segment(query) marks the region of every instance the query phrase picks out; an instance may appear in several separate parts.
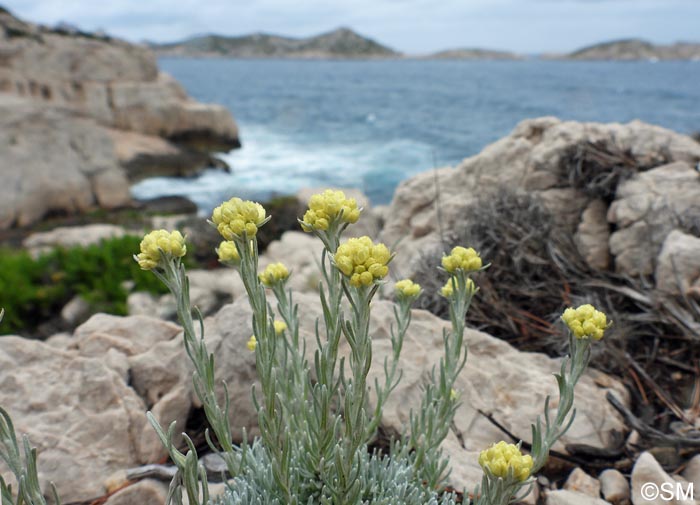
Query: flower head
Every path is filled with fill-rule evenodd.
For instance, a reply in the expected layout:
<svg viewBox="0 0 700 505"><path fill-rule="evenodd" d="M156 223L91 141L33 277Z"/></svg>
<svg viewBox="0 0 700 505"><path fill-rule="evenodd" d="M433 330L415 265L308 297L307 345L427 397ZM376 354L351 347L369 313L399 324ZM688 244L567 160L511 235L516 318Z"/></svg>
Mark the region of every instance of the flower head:
<svg viewBox="0 0 700 505"><path fill-rule="evenodd" d="M184 238L179 231L169 232L163 229L150 232L144 236L140 244L140 253L135 257L139 265L143 270L151 270L159 266L161 262L160 250L168 257L183 257L186 253L186 247Z"/></svg>
<svg viewBox="0 0 700 505"><path fill-rule="evenodd" d="M466 248L458 246L453 248L450 254L442 257L442 265L444 269L451 273L454 273L460 269L465 272L478 271L482 266L482 261L478 253L472 248Z"/></svg>
<svg viewBox="0 0 700 505"><path fill-rule="evenodd" d="M460 395L459 394L453 387L450 392L450 400L452 401L456 401L458 400Z"/></svg>
<svg viewBox="0 0 700 505"><path fill-rule="evenodd" d="M252 352L255 351L257 344L257 340L255 336L251 334L251 336L247 342L246 346L248 350Z"/></svg>
<svg viewBox="0 0 700 505"><path fill-rule="evenodd" d="M370 285L376 280L383 279L388 273L388 264L391 259L391 253L385 245L380 243L374 244L368 236L357 238L352 238L338 247L334 260L337 267L344 275L350 279L350 285L357 287Z"/></svg>
<svg viewBox="0 0 700 505"><path fill-rule="evenodd" d="M278 336L280 335L288 328L286 323L284 321L276 320L273 322L275 334Z"/></svg>
<svg viewBox="0 0 700 505"><path fill-rule="evenodd" d="M454 287L453 283L457 284L459 281L457 277L453 276L448 279L445 285L441 288L440 293L443 297L450 299L454 293ZM467 291L473 293L476 291L476 286L471 278L466 278Z"/></svg>
<svg viewBox="0 0 700 505"><path fill-rule="evenodd" d="M272 287L276 284L284 281L288 278L290 274L287 268L283 264L278 262L269 264L259 276L260 281L267 287Z"/></svg>
<svg viewBox="0 0 700 505"><path fill-rule="evenodd" d="M216 251L220 262L230 264L238 264L240 261L240 256L236 247L235 243L232 241L222 241Z"/></svg>
<svg viewBox="0 0 700 505"><path fill-rule="evenodd" d="M606 316L603 312L596 310L591 304L586 304L575 308L567 308L561 317L575 336L579 339L593 338L595 340L600 340L611 323L608 322Z"/></svg>
<svg viewBox="0 0 700 505"><path fill-rule="evenodd" d="M343 191L327 189L322 193L313 195L309 202L309 208L304 215L301 224L304 231L309 232L316 230L322 231L327 230L332 223L338 219L342 222L347 223L356 223L360 215L360 211L354 198L347 198Z"/></svg>
<svg viewBox="0 0 700 505"><path fill-rule="evenodd" d="M263 206L258 203L250 201L244 201L239 198L233 198L228 201L215 208L212 214L212 221L221 235L227 240L232 240L237 237L241 237L245 235L250 238L255 236L259 227L261 227L266 221L266 212Z"/></svg>
<svg viewBox="0 0 700 505"><path fill-rule="evenodd" d="M479 458L479 465L485 470L487 469L496 477L506 478L511 470L514 478L519 481L524 481L529 477L533 466L533 461L531 455L523 455L517 445L511 444L501 441L485 450L480 453Z"/></svg>
<svg viewBox="0 0 700 505"><path fill-rule="evenodd" d="M395 285L395 290L398 297L407 299L412 298L418 297L421 291L421 286L409 279L399 280Z"/></svg>

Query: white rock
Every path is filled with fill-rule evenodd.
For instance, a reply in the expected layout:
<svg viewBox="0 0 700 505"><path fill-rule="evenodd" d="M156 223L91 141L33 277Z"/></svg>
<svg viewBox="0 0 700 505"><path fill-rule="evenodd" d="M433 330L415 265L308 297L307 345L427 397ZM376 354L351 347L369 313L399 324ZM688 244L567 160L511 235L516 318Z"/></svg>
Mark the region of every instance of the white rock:
<svg viewBox="0 0 700 505"><path fill-rule="evenodd" d="M628 503L630 498L630 489L628 481L622 473L615 469L607 469L600 474L599 478L602 494L605 500L616 505Z"/></svg>
<svg viewBox="0 0 700 505"><path fill-rule="evenodd" d="M685 480L693 484L696 495L696 502L700 497L700 454L693 457L688 463L685 469L682 474Z"/></svg>
<svg viewBox="0 0 700 505"><path fill-rule="evenodd" d="M151 479L145 479L128 486L115 493L105 503L105 505L165 505L168 493L168 486L164 483Z"/></svg>
<svg viewBox="0 0 700 505"><path fill-rule="evenodd" d="M593 200L586 208L581 215L581 221L574 236L577 246L587 263L593 268L603 270L608 269L610 262L610 255L608 247L608 243L610 235L609 225L606 218L607 210L607 206L603 200Z"/></svg>
<svg viewBox="0 0 700 505"><path fill-rule="evenodd" d="M700 208L696 205L700 198L700 175L690 163L679 161L639 173L628 180L622 182L618 187L615 200L609 208L608 220L618 228L610 237L610 249L615 258L615 267L617 271L632 276L653 274L655 269L655 261L668 234L679 225L679 219L691 220L700 216Z"/></svg>
<svg viewBox="0 0 700 505"><path fill-rule="evenodd" d="M23 246L28 249L35 256L42 252L58 247L70 247L79 246L84 247L89 245L96 244L103 240L122 237L129 233L123 227L110 224L89 224L91 225L58 227L46 232L38 232L30 234L23 242ZM136 235L139 233L131 232Z"/></svg>
<svg viewBox="0 0 700 505"><path fill-rule="evenodd" d="M599 481L589 475L580 468L576 467L570 474L564 486L564 489L581 493L596 498L600 498L601 486Z"/></svg>
<svg viewBox="0 0 700 505"><path fill-rule="evenodd" d="M33 446L38 447L39 479L43 489L47 489L50 481L54 482L64 503L88 501L103 494L102 480L117 470L147 463L141 458L140 435L146 422L144 414L146 407L140 398L125 383L119 375L104 365L100 359L79 357L37 341L9 336L0 338L0 405L11 414L18 434L27 433Z"/></svg>
<svg viewBox="0 0 700 505"><path fill-rule="evenodd" d="M567 490L547 491L545 501L546 505L606 505L608 502L599 498L595 498L583 493Z"/></svg>
<svg viewBox="0 0 700 505"><path fill-rule="evenodd" d="M700 253L700 238L682 232L677 229L669 233L665 240L657 261L655 277L657 289L673 295L691 295L700 299Z"/></svg>
<svg viewBox="0 0 700 505"><path fill-rule="evenodd" d="M87 319L91 313L91 306L82 296L76 295L63 307L60 314L63 321L71 327L73 327Z"/></svg>
<svg viewBox="0 0 700 505"><path fill-rule="evenodd" d="M681 499L676 495L663 496L664 490L661 486L666 486L671 492L677 489L677 481L666 473L650 452L644 452L638 458L633 468L631 476L631 483L632 501L633 505L666 505L670 504L687 505L694 505L697 503L692 499ZM686 486L680 485L685 490Z"/></svg>

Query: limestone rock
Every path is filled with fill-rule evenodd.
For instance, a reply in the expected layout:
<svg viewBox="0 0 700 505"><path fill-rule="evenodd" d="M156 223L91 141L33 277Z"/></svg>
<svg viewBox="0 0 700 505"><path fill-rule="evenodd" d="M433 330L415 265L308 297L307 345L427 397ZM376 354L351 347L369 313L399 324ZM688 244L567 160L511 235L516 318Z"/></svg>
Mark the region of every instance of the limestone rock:
<svg viewBox="0 0 700 505"><path fill-rule="evenodd" d="M545 501L546 505L606 505L608 502L599 498L594 498L586 494L575 491L565 490L556 490L547 492Z"/></svg>
<svg viewBox="0 0 700 505"><path fill-rule="evenodd" d="M656 266L656 258L666 237L684 221L692 222L700 217L700 208L697 204L700 199L700 176L691 165L685 162L676 162L643 172L620 184L617 191L616 199L609 208L608 220L618 228L610 237L610 249L615 258L615 267L617 271L632 276L653 274Z"/></svg>
<svg viewBox="0 0 700 505"><path fill-rule="evenodd" d="M104 314L96 314L75 330L74 337L75 345L83 356L98 356L110 349L120 349L128 356L140 354L150 349L159 342L168 341L176 337L181 331L180 326L150 317L141 316L123 317Z"/></svg>
<svg viewBox="0 0 700 505"><path fill-rule="evenodd" d="M604 124L563 121L550 117L522 121L510 135L486 147L481 153L466 159L455 168L445 168L420 174L404 182L397 188L380 237L387 244L394 244L401 240L395 267L399 269L402 277L411 275L422 250L439 246L437 210L439 206L443 229L449 230L465 219L465 211L479 195L502 186L542 196L542 200L566 231L574 234L581 221L581 214L593 199L571 184L567 172L572 159L581 147L593 145L605 151L623 153L632 158L638 170L653 168L675 161L684 161L686 168L700 160L700 145L689 137L637 121L626 124Z"/></svg>
<svg viewBox="0 0 700 505"><path fill-rule="evenodd" d="M129 182L155 172L190 174L209 164L208 151L225 151L239 146L237 125L225 107L193 101L172 77L159 72L153 53L147 48L104 36L50 29L23 22L4 10L0 14L0 149L3 153L0 170L4 182L0 195L0 228L33 224L48 212L78 213L95 206L110 209L130 203ZM135 132L134 137L115 134L114 129Z"/></svg>
<svg viewBox="0 0 700 505"><path fill-rule="evenodd" d="M130 201L128 180L115 158L110 138L93 120L79 116L70 110L45 107L27 100L0 93L0 151L4 152L0 165L0 175L3 181L0 194L0 229L14 225L23 226L33 223L50 211L68 213L83 212L97 205L107 208L123 205ZM99 187L94 186L99 176Z"/></svg>
<svg viewBox="0 0 700 505"><path fill-rule="evenodd" d="M600 474L599 478L602 494L605 500L616 505L623 505L629 503L630 497L630 489L626 478L622 473L615 469L607 469Z"/></svg>
<svg viewBox="0 0 700 505"><path fill-rule="evenodd" d="M138 465L143 462L140 454L139 437L146 422L144 403L116 373L103 364L100 359L79 357L72 353L49 346L38 341L9 336L0 339L0 403L14 419L16 432L28 434L32 444L38 448L39 478L43 488L48 490L48 481L55 482L59 494L65 503L87 501L103 494L102 482L105 476L119 469Z"/></svg>
<svg viewBox="0 0 700 505"><path fill-rule="evenodd" d="M578 248L584 258L590 267L601 270L605 270L609 267L610 261L610 256L608 245L610 234L609 225L606 218L607 210L607 206L604 201L598 199L591 202L586 208L581 215L581 219L574 237Z"/></svg>
<svg viewBox="0 0 700 505"><path fill-rule="evenodd" d="M146 479L124 488L112 495L105 503L105 505L165 505L168 493L168 486L161 482L151 479Z"/></svg>
<svg viewBox="0 0 700 505"><path fill-rule="evenodd" d="M664 242L657 260L655 276L657 289L672 295L692 295L700 300L700 238L684 233L679 230L674 230L669 233Z"/></svg>
<svg viewBox="0 0 700 505"><path fill-rule="evenodd" d="M670 496L664 496L660 494L663 490L661 485L672 486L672 490L676 490L677 481L667 474L651 453L645 451L638 458L632 470L631 479L632 501L633 505L660 505L665 504L692 505L696 504L695 500L671 499L669 501ZM654 494L656 490L660 491Z"/></svg>
<svg viewBox="0 0 700 505"><path fill-rule="evenodd" d="M74 327L88 318L91 312L90 304L82 297L80 295L76 295L63 307L60 314L63 321L70 327Z"/></svg>
<svg viewBox="0 0 700 505"><path fill-rule="evenodd" d="M589 475L580 468L575 468L568 477L563 489L571 491L579 492L594 498L600 498L601 486L599 481Z"/></svg>
<svg viewBox="0 0 700 505"><path fill-rule="evenodd" d="M37 254L58 247L71 247L78 246L85 247L89 245L96 244L105 239L122 237L130 232L120 226L109 224L90 224L82 226L72 226L58 227L46 232L36 232L29 235L23 242L23 246L32 253Z"/></svg>

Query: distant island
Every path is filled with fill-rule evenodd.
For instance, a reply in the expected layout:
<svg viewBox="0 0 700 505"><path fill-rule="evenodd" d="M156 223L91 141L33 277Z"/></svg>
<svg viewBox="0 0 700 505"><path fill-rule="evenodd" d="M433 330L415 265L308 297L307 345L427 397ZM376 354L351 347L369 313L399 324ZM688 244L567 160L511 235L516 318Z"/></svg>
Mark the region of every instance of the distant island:
<svg viewBox="0 0 700 505"><path fill-rule="evenodd" d="M546 59L589 60L691 60L700 60L700 43L679 42L671 45L656 45L648 41L637 39L625 39L596 44L582 48L566 55L549 55Z"/></svg>
<svg viewBox="0 0 700 505"><path fill-rule="evenodd" d="M510 52L477 48L449 49L431 54L418 56L404 54L348 28L339 28L332 31L306 38L299 38L261 33L239 36L226 36L212 34L192 37L181 41L169 43L148 43L149 47L159 56L192 57L263 58L318 59L367 59L384 58L484 60L520 60L526 57Z"/></svg>
<svg viewBox="0 0 700 505"><path fill-rule="evenodd" d="M467 60L520 60L525 59L525 56L518 54L506 51L493 50L477 48L460 48L456 49L450 49L437 52L423 57L425 59L444 59Z"/></svg>
<svg viewBox="0 0 700 505"><path fill-rule="evenodd" d="M348 28L339 28L329 32L306 38L297 38L260 33L242 36L203 35L194 37L178 42L162 44L149 44L158 56L220 57L241 58L288 58L311 59L320 58L357 59L390 58L401 57L401 53L359 34Z"/></svg>

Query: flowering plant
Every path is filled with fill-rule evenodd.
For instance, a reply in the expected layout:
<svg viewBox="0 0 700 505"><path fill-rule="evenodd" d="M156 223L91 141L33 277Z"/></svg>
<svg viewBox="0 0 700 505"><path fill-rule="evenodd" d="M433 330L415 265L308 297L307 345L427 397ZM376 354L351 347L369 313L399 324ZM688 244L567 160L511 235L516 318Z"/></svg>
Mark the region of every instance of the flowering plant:
<svg viewBox="0 0 700 505"><path fill-rule="evenodd" d="M307 361L306 342L300 338L298 311L287 285L291 272L281 263L272 264L259 273L257 231L270 219L262 205L234 198L214 209L211 222L225 239L216 250L222 263L238 269L252 309L252 334L245 347L254 354L261 387L253 396L261 435L249 445L244 431L242 445L234 445L229 419L228 391L222 405L215 394L214 358L206 346L201 315L190 307L188 278L181 259L187 251L181 233L158 230L145 236L136 259L143 269L151 270L173 293L183 330L185 351L194 366L193 383L212 431L205 434L210 448L224 459L229 479L224 496L210 498L206 475L192 441L185 435L186 453L173 443L174 423L165 430L151 413L146 414L176 467L167 502L182 505L184 492L189 504L416 504L456 504L462 498L445 487L450 465L440 448L451 427L461 396L454 386L466 362L465 317L478 288L471 275L488 267L473 248L456 247L443 258L441 270L448 280L440 292L448 300L451 328L443 332L444 353L424 386L420 407L411 413L405 432L385 452L369 449L377 435L384 405L400 380L399 360L412 315L411 306L422 293L422 287L407 278L395 283L395 323L391 329L391 354L383 361L384 378L370 389L367 382L372 359L370 324L371 302L387 276L393 255L387 247L364 237L341 241L345 228L359 219L361 209L340 191L328 191L311 198L309 209L299 221L303 230L317 236L324 244L320 265L322 280L319 287L322 318L315 327L316 348L311 362ZM567 431L573 421L574 388L588 364L592 342L601 338L608 325L605 315L588 305L566 310L562 318L570 330L571 359L565 359L557 378L560 405L552 419L548 397L544 409L544 424L538 419L532 427L532 454L523 454L519 445L500 442L481 452L479 459L484 477L473 493L476 504L505 505L526 496L532 485L532 475L542 468L554 443ZM9 416L0 410L0 456L9 463L20 483L31 486L36 479L35 458L25 441L26 471L22 465ZM350 348L348 360L338 356L341 338ZM4 505L12 503L10 490L0 481ZM276 301L274 310L267 293Z"/></svg>

